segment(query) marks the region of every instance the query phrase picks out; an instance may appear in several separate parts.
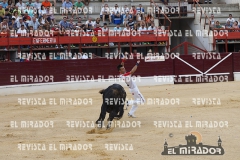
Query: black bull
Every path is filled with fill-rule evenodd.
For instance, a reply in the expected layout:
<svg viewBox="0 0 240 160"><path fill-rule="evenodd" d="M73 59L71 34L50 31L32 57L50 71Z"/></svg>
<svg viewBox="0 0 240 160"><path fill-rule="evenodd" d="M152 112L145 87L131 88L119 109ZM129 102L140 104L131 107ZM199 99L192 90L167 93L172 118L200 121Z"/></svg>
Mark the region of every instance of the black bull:
<svg viewBox="0 0 240 160"><path fill-rule="evenodd" d="M102 127L103 122L108 111L109 115L108 121L112 122L115 116L117 119L121 119L124 113L124 106L126 98L126 93L124 89L121 85L117 84L114 84L105 89L99 91L100 94L103 94L103 102L101 108L101 112L99 118L96 122L96 124L100 124L101 126L99 127ZM107 129L111 127L111 123L109 123L108 122Z"/></svg>

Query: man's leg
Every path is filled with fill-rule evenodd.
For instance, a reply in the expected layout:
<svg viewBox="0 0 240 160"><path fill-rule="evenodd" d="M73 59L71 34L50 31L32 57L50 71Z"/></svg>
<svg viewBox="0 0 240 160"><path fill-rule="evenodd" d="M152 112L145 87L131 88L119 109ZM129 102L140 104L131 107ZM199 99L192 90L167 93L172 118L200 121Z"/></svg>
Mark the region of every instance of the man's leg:
<svg viewBox="0 0 240 160"><path fill-rule="evenodd" d="M134 90L133 92L134 96L133 94L134 100L132 102L132 107L129 113L130 118L131 117L135 117L135 115L134 114L138 107L138 105L142 104L146 101L145 100L143 96L139 91L138 89Z"/></svg>

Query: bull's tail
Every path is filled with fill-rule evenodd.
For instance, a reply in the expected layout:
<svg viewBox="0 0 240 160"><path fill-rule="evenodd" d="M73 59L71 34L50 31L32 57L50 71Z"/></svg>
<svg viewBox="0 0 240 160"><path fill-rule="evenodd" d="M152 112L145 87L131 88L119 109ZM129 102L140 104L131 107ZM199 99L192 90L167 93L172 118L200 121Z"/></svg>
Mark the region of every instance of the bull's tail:
<svg viewBox="0 0 240 160"><path fill-rule="evenodd" d="M104 89L103 89L99 91L100 94L104 94L102 93L106 90Z"/></svg>

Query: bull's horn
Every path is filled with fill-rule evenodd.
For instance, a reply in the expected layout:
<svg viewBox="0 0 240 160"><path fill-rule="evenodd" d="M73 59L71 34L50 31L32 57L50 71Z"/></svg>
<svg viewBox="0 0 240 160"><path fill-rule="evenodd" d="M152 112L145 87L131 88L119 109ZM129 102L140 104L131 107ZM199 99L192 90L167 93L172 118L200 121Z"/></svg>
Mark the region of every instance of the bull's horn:
<svg viewBox="0 0 240 160"><path fill-rule="evenodd" d="M99 91L100 94L104 94L102 93L106 90L104 89L103 89Z"/></svg>

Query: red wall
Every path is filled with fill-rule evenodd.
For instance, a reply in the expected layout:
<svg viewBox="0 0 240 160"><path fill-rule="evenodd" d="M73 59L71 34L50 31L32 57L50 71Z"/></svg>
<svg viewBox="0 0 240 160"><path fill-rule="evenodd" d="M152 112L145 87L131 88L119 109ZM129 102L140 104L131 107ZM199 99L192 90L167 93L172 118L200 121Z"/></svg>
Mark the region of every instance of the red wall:
<svg viewBox="0 0 240 160"><path fill-rule="evenodd" d="M33 75L35 78L35 75L39 76L52 75L54 76L54 82L66 81L67 75L90 75L90 77L94 76L97 80L99 75L104 75L104 78L108 78L109 75L118 76L117 65L121 63L121 59L106 59L103 58L99 59L77 60L64 60L42 61L26 62L4 63L0 63L0 85L27 84L20 81L20 75ZM198 74L199 73L181 61L177 59L168 59L163 62L145 62L142 60L135 74L137 76L141 76L168 75ZM208 73L216 73L231 72L228 78L229 82L233 80L233 72L240 72L240 54L235 53L229 57ZM194 59L193 55L182 55L179 57L191 64L198 69L203 72L207 71L211 67L215 64L220 61L219 59L211 60ZM127 71L130 71L137 61L130 59L125 62L125 67ZM16 75L19 82L10 82L11 75ZM221 54L221 58L222 58L228 54Z"/></svg>

